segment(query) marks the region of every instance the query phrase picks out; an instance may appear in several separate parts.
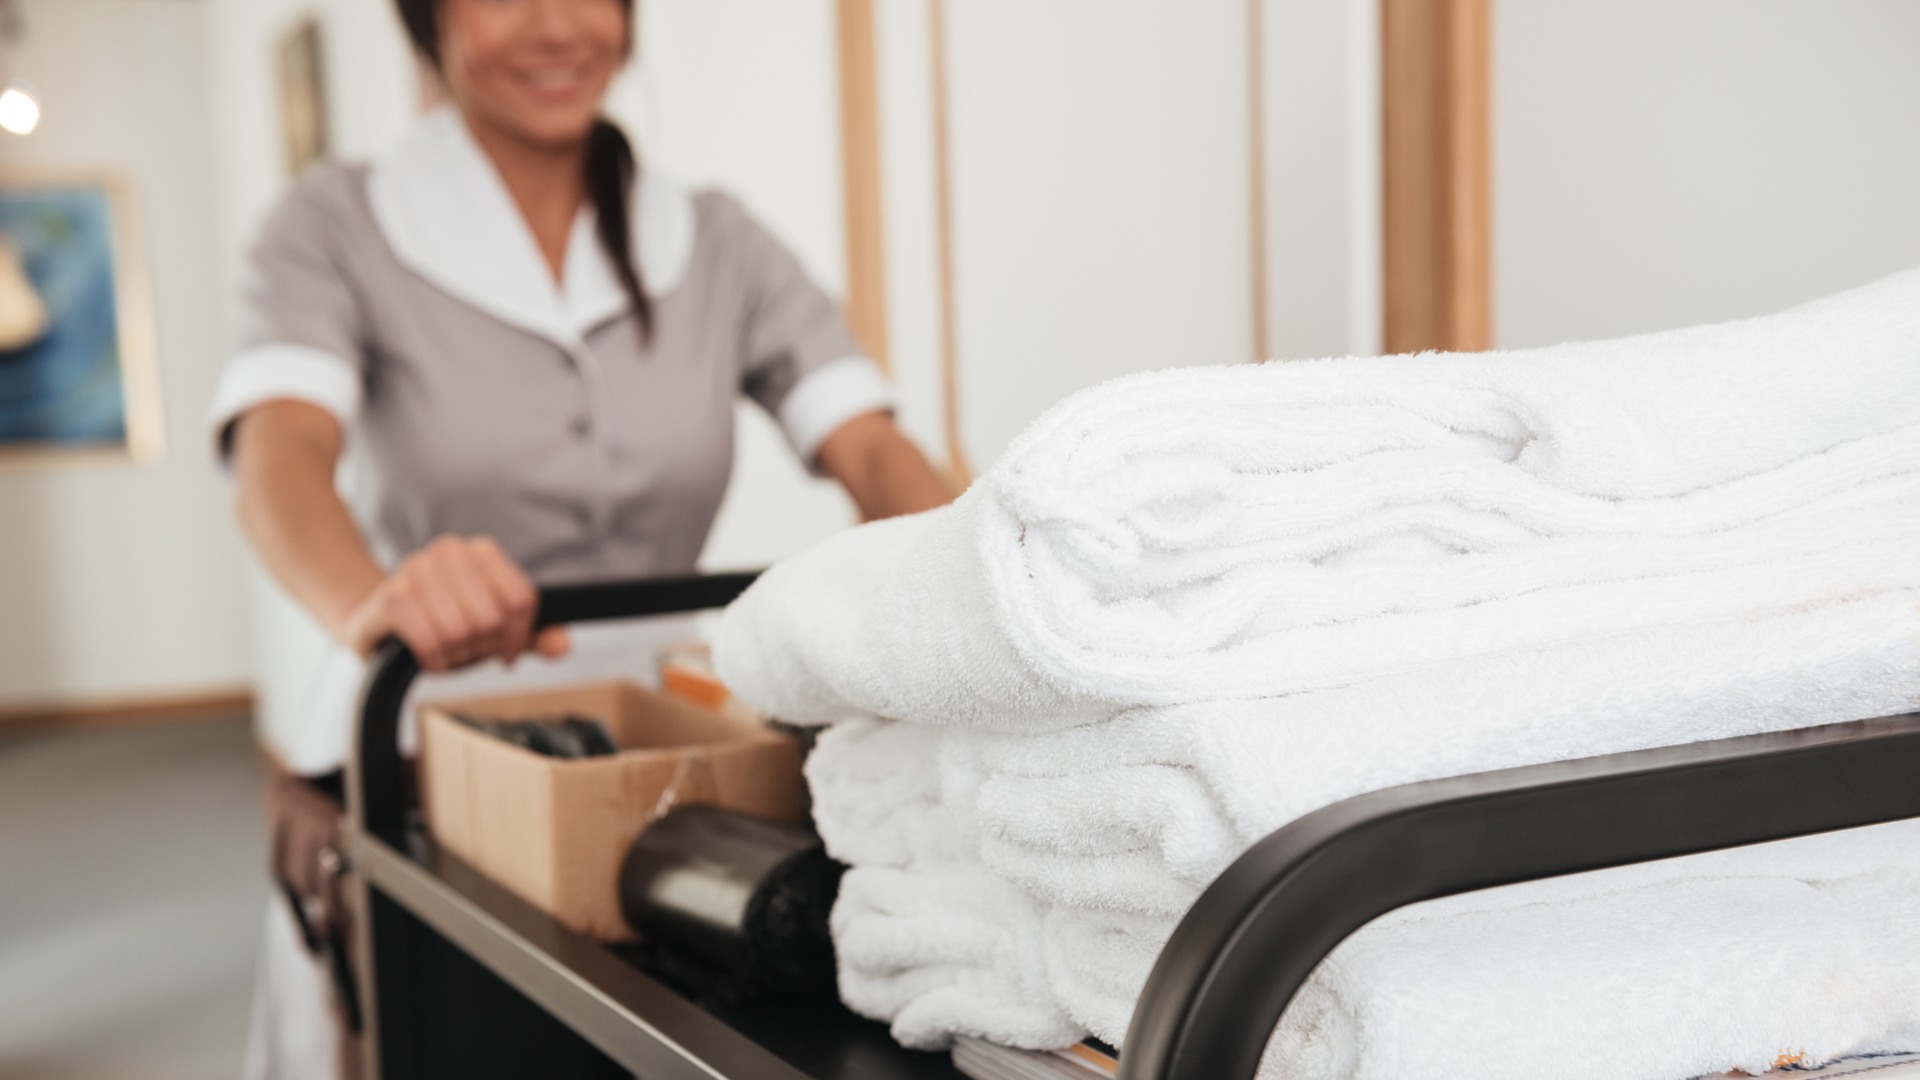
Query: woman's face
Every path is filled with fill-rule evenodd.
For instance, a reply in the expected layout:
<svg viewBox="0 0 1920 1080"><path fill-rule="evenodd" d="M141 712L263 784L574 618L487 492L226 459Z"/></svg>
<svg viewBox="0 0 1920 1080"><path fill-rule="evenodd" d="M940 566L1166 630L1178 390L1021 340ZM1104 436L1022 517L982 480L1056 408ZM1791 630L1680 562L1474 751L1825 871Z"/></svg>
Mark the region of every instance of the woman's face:
<svg viewBox="0 0 1920 1080"><path fill-rule="evenodd" d="M598 114L602 97L627 55L630 29L627 5L620 0L441 0L439 15L441 70L448 94L470 119L531 143L553 145L575 142L586 137Z"/></svg>

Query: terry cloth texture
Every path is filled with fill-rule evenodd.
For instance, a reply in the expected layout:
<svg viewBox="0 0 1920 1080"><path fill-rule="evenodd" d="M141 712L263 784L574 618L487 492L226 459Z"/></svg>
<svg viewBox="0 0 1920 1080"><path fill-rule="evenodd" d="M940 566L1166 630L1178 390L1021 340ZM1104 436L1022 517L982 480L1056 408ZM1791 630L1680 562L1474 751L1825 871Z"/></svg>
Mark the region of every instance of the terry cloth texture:
<svg viewBox="0 0 1920 1080"><path fill-rule="evenodd" d="M791 722L826 724L857 714L1014 732L1077 726L1124 708L1296 693L1511 649L1785 609L1913 585L1908 550L1920 512L1920 270L1781 314L1683 331L1533 350L1184 369L1122 379L1075 396L1043 415L955 505L843 532L774 567L736 604L715 645L721 676L745 699Z"/></svg>
<svg viewBox="0 0 1920 1080"><path fill-rule="evenodd" d="M1118 1044L1154 956L1204 885L1258 838L1331 801L1414 780L1907 711L1920 699L1920 270L1771 317L1614 341L1524 351L1187 369L1120 380L1071 398L1038 420L954 506L843 533L772 569L728 611L715 646L719 673L746 703L773 716L828 727L807 767L822 838L853 869L834 917L843 997L917 1047L965 1033L1021 1046L1059 1046L1089 1031ZM1271 1077L1541 1076L1649 1080L1920 1045L1920 827L1899 825L1490 891L1402 910L1361 930L1326 961L1283 1020L1262 1073Z"/></svg>

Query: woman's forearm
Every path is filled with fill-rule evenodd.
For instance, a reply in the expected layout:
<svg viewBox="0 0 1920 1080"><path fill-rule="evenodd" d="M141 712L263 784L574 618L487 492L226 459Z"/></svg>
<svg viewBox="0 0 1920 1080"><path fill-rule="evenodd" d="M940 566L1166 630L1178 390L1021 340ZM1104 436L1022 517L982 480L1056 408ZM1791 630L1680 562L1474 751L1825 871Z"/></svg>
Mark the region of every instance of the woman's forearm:
<svg viewBox="0 0 1920 1080"><path fill-rule="evenodd" d="M277 581L338 640L345 640L348 620L357 607L385 577L336 490L334 476L343 440L338 421L317 406L292 400L268 402L249 411L235 425L232 457L240 524L257 555Z"/></svg>
<svg viewBox="0 0 1920 1080"><path fill-rule="evenodd" d="M566 654L570 645L563 627L536 628L538 595L532 582L492 538L442 535L409 554L390 572L379 566L333 484L343 437L338 423L324 410L301 401L271 402L249 411L235 426L233 454L241 526L270 573L339 641L365 656L387 637L399 637L428 671L450 670L494 656L510 664L528 650L551 658Z"/></svg>
<svg viewBox="0 0 1920 1080"><path fill-rule="evenodd" d="M877 412L857 417L841 426L822 444L818 459L822 469L841 483L857 506L864 521L918 512L949 503L956 494L952 484L934 468L921 451L898 428L889 414Z"/></svg>

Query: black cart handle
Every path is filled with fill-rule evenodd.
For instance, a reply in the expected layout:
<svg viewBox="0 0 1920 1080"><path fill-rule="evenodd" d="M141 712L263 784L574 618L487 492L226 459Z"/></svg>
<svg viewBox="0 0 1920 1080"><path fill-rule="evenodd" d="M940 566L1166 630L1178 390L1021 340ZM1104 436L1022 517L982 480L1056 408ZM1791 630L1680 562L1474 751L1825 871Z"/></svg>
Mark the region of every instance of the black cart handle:
<svg viewBox="0 0 1920 1080"><path fill-rule="evenodd" d="M397 638L389 638L374 651L362 689L359 725L348 780L348 804L362 831L399 850L405 851L406 807L405 769L397 744L404 696L422 669L409 648ZM757 571L551 587L540 589L536 626L684 613L723 607L745 590L757 577Z"/></svg>
<svg viewBox="0 0 1920 1080"><path fill-rule="evenodd" d="M1898 716L1526 767L1397 787L1345 800L1299 819L1258 842L1206 890L1163 947L1136 1006L1118 1070L1121 1080L1251 1080L1272 1030L1315 966L1345 938L1380 915L1412 903L1507 884L1899 820L1920 817L1920 712Z"/></svg>

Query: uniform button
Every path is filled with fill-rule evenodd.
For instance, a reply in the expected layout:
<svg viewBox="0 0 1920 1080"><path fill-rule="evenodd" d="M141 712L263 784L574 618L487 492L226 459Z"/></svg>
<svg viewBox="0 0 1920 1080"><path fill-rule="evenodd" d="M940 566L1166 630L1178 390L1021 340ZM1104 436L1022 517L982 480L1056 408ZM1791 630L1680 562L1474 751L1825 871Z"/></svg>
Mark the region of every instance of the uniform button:
<svg viewBox="0 0 1920 1080"><path fill-rule="evenodd" d="M592 430L591 418L583 415L575 418L569 423L569 431L577 438L585 438L589 436Z"/></svg>
<svg viewBox="0 0 1920 1080"><path fill-rule="evenodd" d="M583 502L573 504L571 513L576 523L584 529L592 524L592 511L590 506Z"/></svg>

